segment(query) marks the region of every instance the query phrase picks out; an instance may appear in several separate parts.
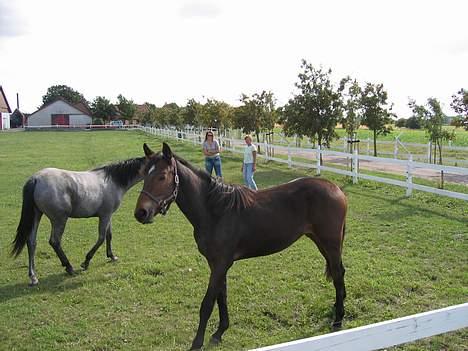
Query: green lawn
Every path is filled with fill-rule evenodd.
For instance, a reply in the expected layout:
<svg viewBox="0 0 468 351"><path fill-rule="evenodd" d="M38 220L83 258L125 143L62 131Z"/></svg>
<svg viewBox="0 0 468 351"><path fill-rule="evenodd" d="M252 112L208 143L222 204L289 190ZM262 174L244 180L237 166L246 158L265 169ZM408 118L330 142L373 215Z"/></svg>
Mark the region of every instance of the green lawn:
<svg viewBox="0 0 468 351"><path fill-rule="evenodd" d="M191 226L175 205L165 217L158 217L152 225L144 226L134 221L133 210L141 184L129 192L113 219L114 251L121 259L115 264L107 263L104 247L97 253L88 270L74 277L67 277L48 241L50 225L44 217L39 229L36 265L40 284L32 289L28 287L26 252L14 261L8 254L20 215L22 186L27 178L39 169L50 166L78 170L85 170L104 163L142 155L142 143L146 142L155 149L160 148L161 140L135 131L33 132L0 133L0 350L187 350L197 328L199 307L208 279L208 268L193 239ZM347 290L345 329L465 302L468 295L468 210L467 202L418 192L411 198L404 197L405 189L366 181L353 185L344 177L323 173L325 177L341 185L349 198L349 211L344 249ZM221 346L212 350L242 350L327 333L332 319L333 287L323 276L324 262L315 246L307 239L302 239L280 254L235 263L228 276L228 295L231 323ZM69 221L64 237L63 246L76 270L97 237L97 219L75 219ZM402 350L466 350L468 346L468 330L427 339L398 348ZM302 170L291 170L285 166L270 163L260 165L256 177L257 185L264 188L312 173ZM223 171L228 182L241 183L239 155L224 153ZM183 157L201 167L203 159L198 147L170 141L171 147ZM218 314L215 310L208 326L207 338L216 327Z"/></svg>

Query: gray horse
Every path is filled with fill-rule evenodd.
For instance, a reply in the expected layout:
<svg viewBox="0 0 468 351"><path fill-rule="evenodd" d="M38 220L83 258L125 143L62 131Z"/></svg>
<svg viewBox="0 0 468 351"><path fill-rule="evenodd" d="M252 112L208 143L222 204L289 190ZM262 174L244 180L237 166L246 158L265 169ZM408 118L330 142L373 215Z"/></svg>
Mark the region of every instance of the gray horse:
<svg viewBox="0 0 468 351"><path fill-rule="evenodd" d="M28 179L23 188L23 200L21 217L13 243L12 254L17 258L26 244L28 248L30 285L37 285L38 281L35 271L35 256L37 229L43 213L49 218L52 228L49 242L68 273L72 275L74 270L61 246L61 240L68 218L78 218L99 217L99 236L96 243L87 254L85 260L81 265L83 269L87 269L92 257L106 239L107 257L114 261L118 259L112 252L111 241L112 237L111 220L112 214L118 209L124 195L133 185L142 180L142 174L145 164L145 157L140 157L100 167L90 171L78 172L52 168L46 168L38 172Z"/></svg>

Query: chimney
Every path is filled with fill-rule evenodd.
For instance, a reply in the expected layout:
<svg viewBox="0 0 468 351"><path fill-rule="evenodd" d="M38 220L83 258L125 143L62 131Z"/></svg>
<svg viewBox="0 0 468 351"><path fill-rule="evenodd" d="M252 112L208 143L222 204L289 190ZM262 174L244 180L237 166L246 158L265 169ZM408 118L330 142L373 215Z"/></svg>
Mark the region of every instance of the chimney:
<svg viewBox="0 0 468 351"><path fill-rule="evenodd" d="M17 104L17 108L19 111L19 95L20 94L16 93Z"/></svg>

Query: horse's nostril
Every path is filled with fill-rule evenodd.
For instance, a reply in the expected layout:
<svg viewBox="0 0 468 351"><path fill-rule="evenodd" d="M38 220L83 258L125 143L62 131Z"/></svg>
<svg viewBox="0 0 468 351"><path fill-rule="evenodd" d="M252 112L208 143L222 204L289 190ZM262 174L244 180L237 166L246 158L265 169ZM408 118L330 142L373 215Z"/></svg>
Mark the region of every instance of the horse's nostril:
<svg viewBox="0 0 468 351"><path fill-rule="evenodd" d="M135 211L135 218L140 221L144 221L147 218L148 214L147 210L143 208L141 208Z"/></svg>

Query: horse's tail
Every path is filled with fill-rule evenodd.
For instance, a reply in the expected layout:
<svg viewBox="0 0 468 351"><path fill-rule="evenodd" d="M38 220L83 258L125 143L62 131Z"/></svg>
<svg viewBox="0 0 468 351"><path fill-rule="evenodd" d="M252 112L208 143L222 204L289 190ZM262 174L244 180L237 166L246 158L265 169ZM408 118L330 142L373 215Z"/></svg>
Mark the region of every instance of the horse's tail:
<svg viewBox="0 0 468 351"><path fill-rule="evenodd" d="M22 251L27 242L33 228L34 223L35 209L34 196L34 192L36 184L36 179L32 176L25 184L23 188L23 200L22 207L21 216L19 224L17 228L17 233L12 245L11 255L17 257Z"/></svg>
<svg viewBox="0 0 468 351"><path fill-rule="evenodd" d="M325 275L327 280L331 281L332 279L332 277L330 269L328 260L327 259L325 270ZM342 231L341 244L340 242L341 247L340 249L342 253L344 238L345 236L346 222L343 222L343 227Z"/></svg>

